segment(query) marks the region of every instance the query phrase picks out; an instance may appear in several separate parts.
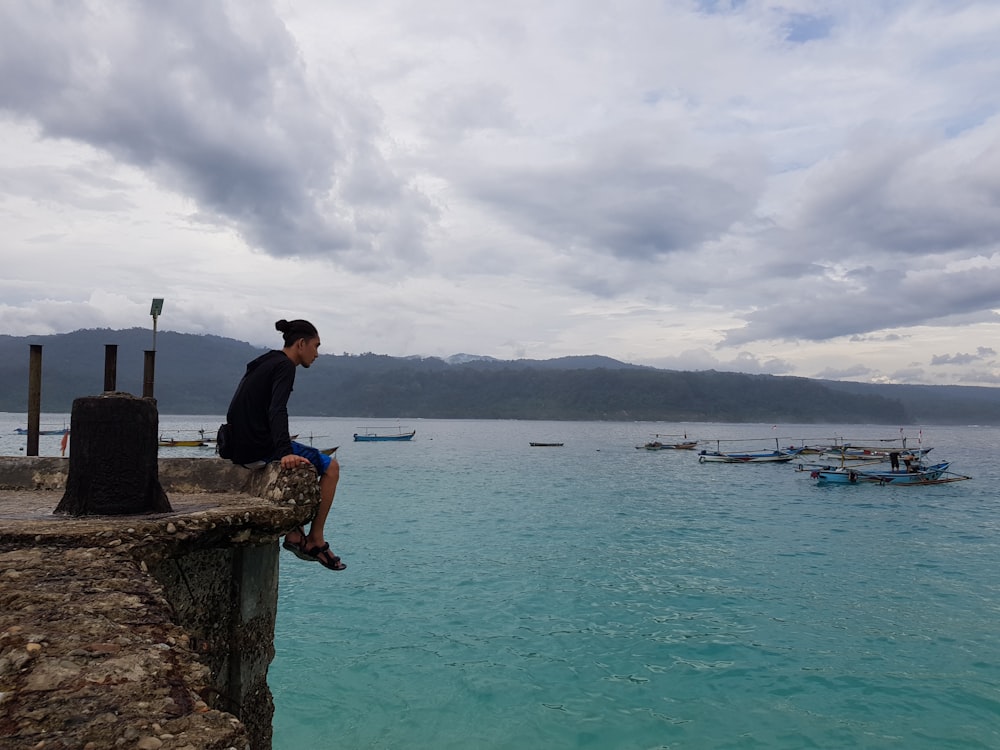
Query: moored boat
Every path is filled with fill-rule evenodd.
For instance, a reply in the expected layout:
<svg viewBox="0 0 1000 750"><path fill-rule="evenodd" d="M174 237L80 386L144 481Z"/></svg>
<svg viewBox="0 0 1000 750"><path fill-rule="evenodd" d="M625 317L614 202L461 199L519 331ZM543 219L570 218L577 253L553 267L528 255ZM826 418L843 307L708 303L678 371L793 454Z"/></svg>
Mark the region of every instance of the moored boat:
<svg viewBox="0 0 1000 750"><path fill-rule="evenodd" d="M884 470L880 469L862 469L854 467L817 468L811 471L811 476L820 484L851 484L866 483L907 485L942 483L970 478L963 475L956 475L948 472L950 462L941 462L930 466L911 464L908 468Z"/></svg>
<svg viewBox="0 0 1000 750"><path fill-rule="evenodd" d="M773 451L745 452L726 452L702 450L699 454L699 463L711 462L730 463L782 463L791 461L801 453L799 449L782 450L778 449Z"/></svg>
<svg viewBox="0 0 1000 750"><path fill-rule="evenodd" d="M158 441L158 447L207 447L210 445L207 441L195 439L189 440L182 440L168 439L161 437Z"/></svg>
<svg viewBox="0 0 1000 750"><path fill-rule="evenodd" d="M397 434L381 434L365 429L365 431L353 434L353 438L355 442L372 442L395 441L409 441L415 436L415 429L408 432L403 432L401 428Z"/></svg>
<svg viewBox="0 0 1000 750"><path fill-rule="evenodd" d="M561 442L529 442L529 447L561 447L565 444Z"/></svg>
<svg viewBox="0 0 1000 750"><path fill-rule="evenodd" d="M925 457L933 449L923 445L923 431L921 430L917 439L918 444L916 448L907 444L914 442L902 433L901 428L899 437L887 438L869 438L849 440L842 438L835 438L833 443L821 447L818 451L820 460L846 462L893 461L893 468L898 468L899 461L918 460Z"/></svg>
<svg viewBox="0 0 1000 750"><path fill-rule="evenodd" d="M675 436L655 434L654 440L647 442L642 445L637 445L635 449L652 451L667 450L692 450L698 446L698 440L688 440L686 433L681 441L667 442L660 440L661 437L679 437Z"/></svg>
<svg viewBox="0 0 1000 750"><path fill-rule="evenodd" d="M863 461L884 461L891 460L893 454L897 455L897 460L914 459L919 459L926 456L932 449L932 447L912 449L888 449L846 445L842 446L834 446L825 448L819 455L822 460Z"/></svg>
<svg viewBox="0 0 1000 750"><path fill-rule="evenodd" d="M167 430L166 432L180 435L183 437L170 437L161 433L158 439L158 446L170 448L197 447L213 447L217 441L215 436L207 434L206 429L199 429L197 430ZM196 433L198 437L191 437L192 433ZM293 434L292 439L294 440L297 436Z"/></svg>
<svg viewBox="0 0 1000 750"><path fill-rule="evenodd" d="M712 462L717 463L783 463L788 462L801 454L803 448L791 446L785 448L781 447L782 438L772 438L775 445L774 450L723 450L722 443L735 443L760 442L761 439L755 440L715 440L716 450L701 450L698 454L698 459L700 463Z"/></svg>

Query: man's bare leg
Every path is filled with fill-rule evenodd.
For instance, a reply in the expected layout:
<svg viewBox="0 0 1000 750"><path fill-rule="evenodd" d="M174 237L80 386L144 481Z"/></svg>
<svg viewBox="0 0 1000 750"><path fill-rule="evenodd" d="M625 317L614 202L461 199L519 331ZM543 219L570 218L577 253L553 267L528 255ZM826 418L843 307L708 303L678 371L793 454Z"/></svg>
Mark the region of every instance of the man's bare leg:
<svg viewBox="0 0 1000 750"><path fill-rule="evenodd" d="M332 506L340 474L339 461L332 459L329 467L320 479L320 501L311 523L310 529L306 539L306 548L311 549L323 546L325 542L324 531L326 521Z"/></svg>
<svg viewBox="0 0 1000 750"><path fill-rule="evenodd" d="M334 570L342 570L346 567L330 549L324 538L324 527L331 508L339 479L339 463L333 459L326 471L320 478L320 501L311 523L309 533L305 535L297 529L290 533L295 536L286 536L286 541L294 546L294 551L311 555L323 565Z"/></svg>

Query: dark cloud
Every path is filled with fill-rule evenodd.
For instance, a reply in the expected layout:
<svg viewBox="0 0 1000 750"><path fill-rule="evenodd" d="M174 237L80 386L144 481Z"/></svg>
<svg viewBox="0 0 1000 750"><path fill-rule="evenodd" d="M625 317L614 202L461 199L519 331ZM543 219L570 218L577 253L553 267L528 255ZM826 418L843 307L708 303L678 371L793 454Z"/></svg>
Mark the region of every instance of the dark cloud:
<svg viewBox="0 0 1000 750"><path fill-rule="evenodd" d="M752 158L734 155L720 158L719 162L699 168L668 162L657 155L664 151L664 143L617 147L611 142L584 143L581 155L566 163L549 162L535 167L517 166L486 170L464 177L467 190L494 211L507 217L520 231L567 250L587 250L635 261L651 261L667 254L694 249L702 243L719 238L737 222L748 217L756 204L762 171Z"/></svg>
<svg viewBox="0 0 1000 750"><path fill-rule="evenodd" d="M293 38L268 6L258 3L228 4L203 0L162 3L122 2L105 6L41 1L23 4L7 3L0 6L0 107L17 118L37 123L44 137L69 139L93 146L143 170L158 183L196 200L201 212L238 231L252 245L271 254L368 259L380 253L419 254L424 222L431 207L388 167L376 144L381 134L377 111L370 103L345 91L334 107L313 94Z"/></svg>
<svg viewBox="0 0 1000 750"><path fill-rule="evenodd" d="M977 369L973 369L964 372L957 376L957 381L962 384L969 385L974 385L978 384L987 385L1000 385L1000 372Z"/></svg>
<svg viewBox="0 0 1000 750"><path fill-rule="evenodd" d="M986 360L996 356L996 351L990 347L978 347L976 353L962 353L935 355L931 357L930 365L966 365L974 362Z"/></svg>
<svg viewBox="0 0 1000 750"><path fill-rule="evenodd" d="M740 345L753 341L773 339L823 341L842 336L862 334L889 328L926 324L948 317L1000 307L1000 269L971 269L951 273L897 270L860 269L844 278L827 278L821 283L789 287L788 296L747 314L745 327L729 330L724 337L725 345Z"/></svg>
<svg viewBox="0 0 1000 750"><path fill-rule="evenodd" d="M942 140L909 138L889 128L869 127L858 130L848 148L828 163L815 170L808 183L799 217L800 239L808 238L815 253L832 261L892 253L906 259L955 251L988 251L995 248L1000 229L1000 150L993 145L1000 134L1000 121L993 120L962 136L968 145L960 149Z"/></svg>
<svg viewBox="0 0 1000 750"><path fill-rule="evenodd" d="M850 337L850 341L858 343L865 342L895 342L907 340L908 336L907 336L896 333L885 333L887 334L867 335L855 335Z"/></svg>

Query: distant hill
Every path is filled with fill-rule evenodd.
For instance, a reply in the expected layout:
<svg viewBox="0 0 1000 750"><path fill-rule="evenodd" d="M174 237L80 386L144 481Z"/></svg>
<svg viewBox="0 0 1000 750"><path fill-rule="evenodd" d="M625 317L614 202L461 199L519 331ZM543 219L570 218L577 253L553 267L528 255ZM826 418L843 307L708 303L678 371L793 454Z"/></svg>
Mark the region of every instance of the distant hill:
<svg viewBox="0 0 1000 750"><path fill-rule="evenodd" d="M74 398L98 394L103 390L105 344L117 344L117 389L138 395L142 393L144 351L152 347L152 335L149 330L136 328L127 330L91 329L56 335L19 337L0 336L0 410L11 412L27 412L29 344L42 344L42 410L50 412L69 412ZM218 414L226 408L243 363L264 351L249 344L221 337L161 332L157 336L155 395L162 413Z"/></svg>
<svg viewBox="0 0 1000 750"><path fill-rule="evenodd" d="M903 403L915 424L934 424L991 425L1000 424L1000 388L944 385L939 386L908 384L879 384L821 380L820 383L832 389L852 396L863 395L873 395L897 399Z"/></svg>
<svg viewBox="0 0 1000 750"><path fill-rule="evenodd" d="M289 411L299 415L404 418L467 418L685 421L908 424L1000 424L1000 389L964 387L877 385L710 371L680 372L632 365L598 355L539 360L505 361L460 354L452 363L438 358L397 357L369 353L357 355L322 355L308 371L299 370ZM24 413L27 408L29 344L43 345L42 411L68 413L75 397L99 394L103 388L105 343L118 345L118 390L141 394L144 351L152 346L149 329L98 329L48 336L0 337L0 411ZM247 362L266 350L243 342L216 336L160 332L157 337L155 396L163 414L222 415Z"/></svg>

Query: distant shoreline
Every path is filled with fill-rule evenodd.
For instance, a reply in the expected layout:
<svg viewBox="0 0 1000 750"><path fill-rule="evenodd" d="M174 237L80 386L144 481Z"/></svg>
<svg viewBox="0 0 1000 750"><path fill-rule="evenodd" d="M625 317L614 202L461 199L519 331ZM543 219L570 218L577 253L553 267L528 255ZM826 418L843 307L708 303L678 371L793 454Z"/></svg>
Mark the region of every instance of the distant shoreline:
<svg viewBox="0 0 1000 750"><path fill-rule="evenodd" d="M308 371L297 372L291 416L342 417L367 421L377 419L500 419L616 422L857 424L916 425L1000 425L1000 388L979 386L879 384L712 371L672 371L632 365L598 355L540 360L501 361L476 358L454 363L438 358L401 358L368 353L360 355L322 355ZM143 353L148 345L148 330L84 331L50 336L0 337L0 360L8 365L0 371L0 412L24 414L27 409L29 343L43 345L41 403L45 415L65 415L71 410L74 398L99 393L103 385L105 345L117 345L116 389L136 394L143 391ZM212 336L164 332L159 335L153 391L161 414L209 418L223 414L247 363L262 350L244 342Z"/></svg>

